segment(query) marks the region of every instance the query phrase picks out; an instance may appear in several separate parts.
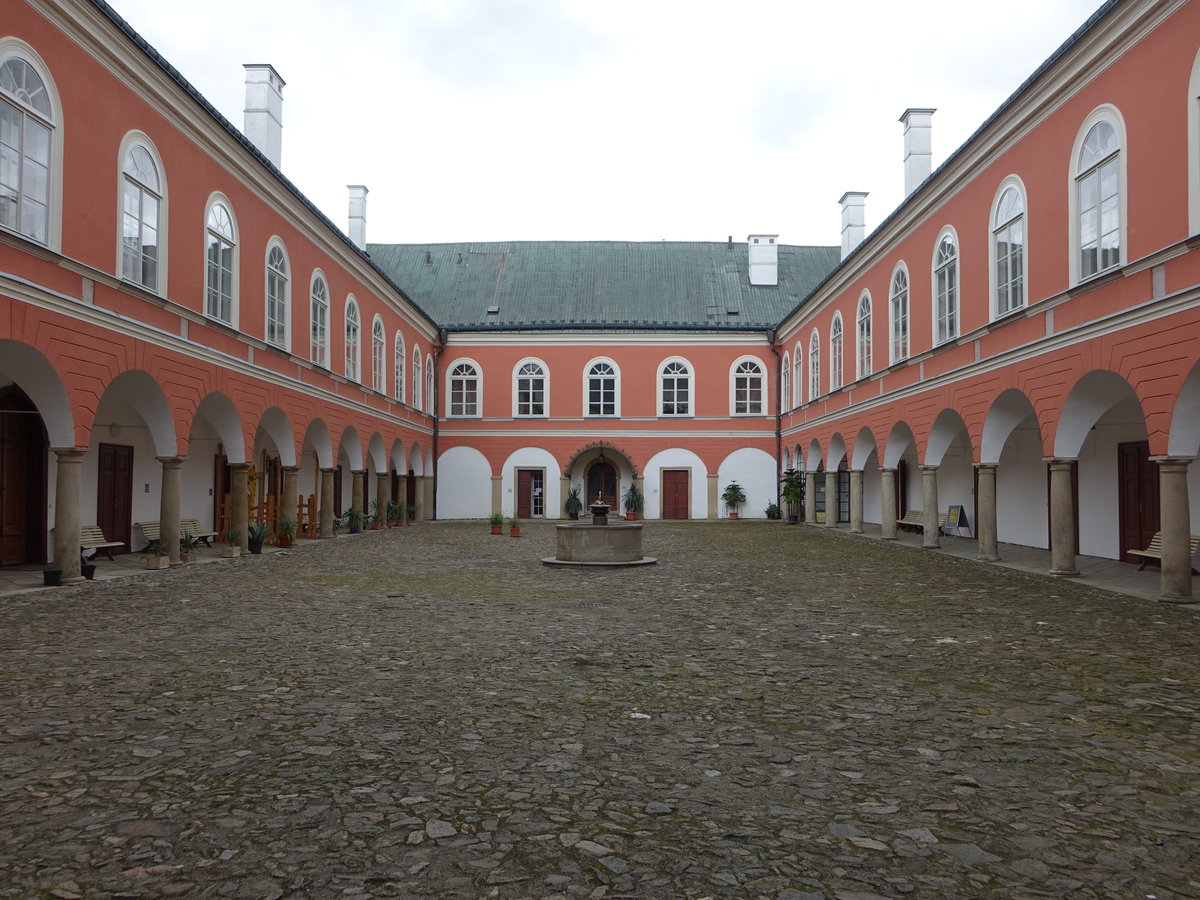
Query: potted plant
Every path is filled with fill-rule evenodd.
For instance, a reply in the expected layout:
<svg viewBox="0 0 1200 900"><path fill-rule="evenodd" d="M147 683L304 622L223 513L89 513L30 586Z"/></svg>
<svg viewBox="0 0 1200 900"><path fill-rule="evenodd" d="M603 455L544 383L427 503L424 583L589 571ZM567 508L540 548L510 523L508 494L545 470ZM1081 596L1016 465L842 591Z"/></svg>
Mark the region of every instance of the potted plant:
<svg viewBox="0 0 1200 900"><path fill-rule="evenodd" d="M744 490L737 481L733 481L727 485L722 494L722 501L729 511L729 518L735 520L739 517L737 510L739 506L745 504L747 500Z"/></svg>
<svg viewBox="0 0 1200 900"><path fill-rule="evenodd" d="M644 509L644 496L635 481L631 480L621 499L624 504L626 512L626 520L635 521Z"/></svg>
<svg viewBox="0 0 1200 900"><path fill-rule="evenodd" d="M222 558L236 558L240 556L240 547L238 542L240 537L240 529L230 527L226 532L224 536L226 543L222 550Z"/></svg>
<svg viewBox="0 0 1200 900"><path fill-rule="evenodd" d="M297 523L293 520L287 519L282 519L278 524L276 531L278 540L278 544L281 549L287 549L292 547L295 539Z"/></svg>
<svg viewBox="0 0 1200 900"><path fill-rule="evenodd" d="M780 480L780 497L787 506L789 524L798 522L800 513L803 507L804 493L804 475L799 469L789 468L782 473Z"/></svg>
<svg viewBox="0 0 1200 900"><path fill-rule="evenodd" d="M262 551L262 547L267 535L268 529L266 523L252 523L248 529L248 550L253 555L260 555Z"/></svg>
<svg viewBox="0 0 1200 900"><path fill-rule="evenodd" d="M179 542L180 546L180 560L181 564L192 564L195 560L196 549L200 542L198 538L194 537L190 532L184 531L180 536Z"/></svg>
<svg viewBox="0 0 1200 900"><path fill-rule="evenodd" d="M407 521L410 525L415 521L418 511L418 507L413 504L406 504Z"/></svg>
<svg viewBox="0 0 1200 900"><path fill-rule="evenodd" d="M386 505L386 511L389 527L393 527L402 524L404 513L404 505L398 501L389 501Z"/></svg>
<svg viewBox="0 0 1200 900"><path fill-rule="evenodd" d="M355 507L351 507L346 514L350 534L356 534L361 532L365 521L365 515L363 511Z"/></svg>
<svg viewBox="0 0 1200 900"><path fill-rule="evenodd" d="M494 535L499 535L503 533L503 528L505 521L503 514L499 512L496 512L491 515L490 519L491 533Z"/></svg>
<svg viewBox="0 0 1200 900"><path fill-rule="evenodd" d="M581 497L581 490L579 486L572 486L568 491L564 504L564 510L573 521L578 519L583 509L583 503Z"/></svg>
<svg viewBox="0 0 1200 900"><path fill-rule="evenodd" d="M371 530L381 530L383 526L386 516L385 508L378 498L371 502L370 508L371 512L370 519L370 526Z"/></svg>
<svg viewBox="0 0 1200 900"><path fill-rule="evenodd" d="M143 549L144 559L144 564L147 569L163 569L169 567L169 549L164 541L156 538L148 543Z"/></svg>
<svg viewBox="0 0 1200 900"><path fill-rule="evenodd" d="M516 538L520 536L521 519L515 515L508 520L510 531L510 536Z"/></svg>
<svg viewBox="0 0 1200 900"><path fill-rule="evenodd" d="M95 574L97 567L94 563L81 563L81 573L85 579L89 581L94 580Z"/></svg>
<svg viewBox="0 0 1200 900"><path fill-rule="evenodd" d="M43 572L43 582L44 586L61 586L62 569L45 569Z"/></svg>
<svg viewBox="0 0 1200 900"><path fill-rule="evenodd" d="M765 509L766 517L770 520L777 520L781 518L781 510L778 504L774 502L769 502Z"/></svg>

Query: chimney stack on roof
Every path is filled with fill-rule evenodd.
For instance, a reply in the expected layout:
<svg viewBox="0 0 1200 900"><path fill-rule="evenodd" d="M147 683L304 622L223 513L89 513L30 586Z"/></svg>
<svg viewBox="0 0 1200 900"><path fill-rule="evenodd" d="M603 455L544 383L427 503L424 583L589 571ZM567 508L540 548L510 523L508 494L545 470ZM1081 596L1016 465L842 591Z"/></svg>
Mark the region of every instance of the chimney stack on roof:
<svg viewBox="0 0 1200 900"><path fill-rule="evenodd" d="M778 282L777 234L753 234L748 236L749 270L750 284L760 286L776 286Z"/></svg>
<svg viewBox="0 0 1200 900"><path fill-rule="evenodd" d="M906 110L899 120L904 126L905 197L909 195L932 173L931 118L936 109L923 109L911 108Z"/></svg>
<svg viewBox="0 0 1200 900"><path fill-rule="evenodd" d="M277 169L281 168L282 130L282 89L285 83L270 64L244 64L246 75L246 98L244 114L244 134Z"/></svg>
<svg viewBox="0 0 1200 900"><path fill-rule="evenodd" d="M349 195L348 236L358 249L365 250L366 242L366 198L369 190L363 185L348 185Z"/></svg>
<svg viewBox="0 0 1200 900"><path fill-rule="evenodd" d="M863 240L865 236L865 199L869 193L849 191L843 194L840 200L842 224L841 237L841 258L845 259Z"/></svg>

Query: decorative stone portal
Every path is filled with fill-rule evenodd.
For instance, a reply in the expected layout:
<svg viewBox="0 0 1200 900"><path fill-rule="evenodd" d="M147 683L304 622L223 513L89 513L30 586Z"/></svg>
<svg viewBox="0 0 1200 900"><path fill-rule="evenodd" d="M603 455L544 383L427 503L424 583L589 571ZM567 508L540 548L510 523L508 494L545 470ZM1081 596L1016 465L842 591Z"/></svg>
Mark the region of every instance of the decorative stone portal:
<svg viewBox="0 0 1200 900"><path fill-rule="evenodd" d="M565 524L556 526L557 542L555 557L543 558L542 563L550 565L617 567L654 564L658 559L643 556L642 533L643 525L631 523L609 524L607 517L609 506L599 503L590 507L593 517L592 524Z"/></svg>

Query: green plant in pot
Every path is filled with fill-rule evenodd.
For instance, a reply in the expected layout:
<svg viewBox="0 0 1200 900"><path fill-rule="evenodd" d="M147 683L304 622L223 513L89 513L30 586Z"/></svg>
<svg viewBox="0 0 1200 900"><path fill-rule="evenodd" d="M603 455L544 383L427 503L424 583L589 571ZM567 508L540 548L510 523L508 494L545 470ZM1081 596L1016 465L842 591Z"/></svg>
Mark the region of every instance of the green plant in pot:
<svg viewBox="0 0 1200 900"><path fill-rule="evenodd" d="M398 501L389 501L386 506L386 515L390 526L394 526L400 524L404 516L404 504Z"/></svg>
<svg viewBox="0 0 1200 900"><path fill-rule="evenodd" d="M248 548L250 553L254 555L260 555L269 529L265 523L254 523L249 526L248 531Z"/></svg>
<svg viewBox="0 0 1200 900"><path fill-rule="evenodd" d="M781 518L781 510L779 505L774 502L769 502L764 511L766 516L770 520L777 520Z"/></svg>
<svg viewBox="0 0 1200 900"><path fill-rule="evenodd" d="M294 542L296 534L297 524L294 520L286 519L282 519L278 524L276 531L279 546L284 549L290 548Z"/></svg>
<svg viewBox="0 0 1200 900"><path fill-rule="evenodd" d="M224 537L226 543L222 550L222 556L225 558L235 558L240 556L240 529L231 527L225 532Z"/></svg>
<svg viewBox="0 0 1200 900"><path fill-rule="evenodd" d="M522 521L518 516L515 515L508 520L510 531L510 536L515 537L520 537L520 532Z"/></svg>
<svg viewBox="0 0 1200 900"><path fill-rule="evenodd" d="M142 551L145 561L146 568L153 569L160 569L169 567L169 547L160 537L148 542Z"/></svg>
<svg viewBox="0 0 1200 900"><path fill-rule="evenodd" d="M490 517L489 521L491 528L491 533L497 535L502 534L505 521L503 514L499 512L495 512Z"/></svg>
<svg viewBox="0 0 1200 900"><path fill-rule="evenodd" d="M578 519L584 507L581 497L581 490L579 486L572 486L568 491L564 504L564 510L572 520Z"/></svg>
<svg viewBox="0 0 1200 900"><path fill-rule="evenodd" d="M371 501L370 509L371 513L370 518L370 524L371 530L380 530L384 523L386 516L386 507L378 499Z"/></svg>
<svg viewBox="0 0 1200 900"><path fill-rule="evenodd" d="M782 501L786 504L789 522L794 523L798 521L800 513L803 507L804 495L804 475L800 470L793 468L788 468L781 474L780 483L780 494Z"/></svg>
<svg viewBox="0 0 1200 900"><path fill-rule="evenodd" d="M189 564L194 562L197 548L201 542L199 538L193 536L190 532L184 531L180 536L179 542L180 546L180 561L184 564Z"/></svg>
<svg viewBox="0 0 1200 900"><path fill-rule="evenodd" d="M631 480L621 498L626 511L626 518L631 521L636 520L641 514L644 508L644 497L636 481Z"/></svg>
<svg viewBox="0 0 1200 900"><path fill-rule="evenodd" d="M362 509L351 507L346 514L350 534L356 534L361 532L365 521L365 515Z"/></svg>
<svg viewBox="0 0 1200 900"><path fill-rule="evenodd" d="M722 501L729 511L729 515L730 519L738 519L738 508L747 502L747 498L744 490L737 481L732 481L726 487L722 493Z"/></svg>

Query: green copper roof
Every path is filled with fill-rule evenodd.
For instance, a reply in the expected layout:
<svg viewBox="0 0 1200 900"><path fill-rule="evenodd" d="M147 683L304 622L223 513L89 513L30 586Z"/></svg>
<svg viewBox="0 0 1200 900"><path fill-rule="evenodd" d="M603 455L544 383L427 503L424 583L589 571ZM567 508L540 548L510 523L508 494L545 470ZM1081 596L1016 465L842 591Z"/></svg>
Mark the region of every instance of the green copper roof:
<svg viewBox="0 0 1200 900"><path fill-rule="evenodd" d="M642 328L764 329L774 327L839 263L839 248L778 245L779 286L750 286L747 243L518 241L514 242L418 244L368 244L367 253L434 321L451 330Z"/></svg>

